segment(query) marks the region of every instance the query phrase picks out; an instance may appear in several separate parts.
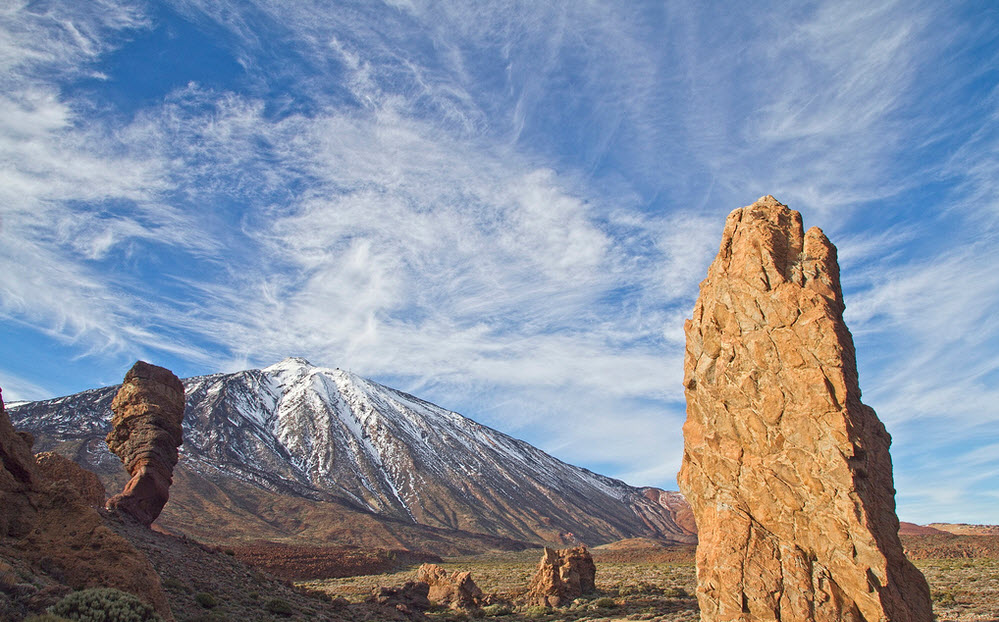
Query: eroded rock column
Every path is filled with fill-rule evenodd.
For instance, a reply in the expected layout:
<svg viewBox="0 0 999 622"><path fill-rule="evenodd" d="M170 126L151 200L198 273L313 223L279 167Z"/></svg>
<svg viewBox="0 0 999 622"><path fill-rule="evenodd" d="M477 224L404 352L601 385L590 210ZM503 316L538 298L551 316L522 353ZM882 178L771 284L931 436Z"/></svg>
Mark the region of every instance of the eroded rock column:
<svg viewBox="0 0 999 622"><path fill-rule="evenodd" d="M853 340L843 320L844 307L835 248L818 227L804 233L800 215L769 196L729 214L718 254L701 286L692 319L686 322L685 390L688 417L684 426L685 453L678 484L693 508L699 534L697 554L698 596L702 621L780 620L786 622L851 621L929 622L932 618L928 586L920 572L905 558L897 533L889 436L873 410L861 402Z"/></svg>
<svg viewBox="0 0 999 622"><path fill-rule="evenodd" d="M556 550L546 547L527 591L527 604L549 607L560 607L569 603L574 599L595 590L595 566L591 555L584 546Z"/></svg>
<svg viewBox="0 0 999 622"><path fill-rule="evenodd" d="M173 469L178 459L178 448L182 442L182 423L185 405L184 388L180 380L167 369L139 361L127 372L122 386L112 402L113 427L106 438L109 448L121 458L131 478L122 492L108 500L107 508L125 512L147 526L157 518L168 499Z"/></svg>

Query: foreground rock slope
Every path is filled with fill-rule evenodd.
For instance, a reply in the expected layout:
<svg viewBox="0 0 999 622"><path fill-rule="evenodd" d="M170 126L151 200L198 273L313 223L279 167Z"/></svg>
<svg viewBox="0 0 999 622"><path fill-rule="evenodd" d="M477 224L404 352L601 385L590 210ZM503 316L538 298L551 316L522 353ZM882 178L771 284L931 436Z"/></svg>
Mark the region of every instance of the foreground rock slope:
<svg viewBox="0 0 999 622"><path fill-rule="evenodd" d="M128 541L109 528L93 505L103 501L103 491L92 477L74 463L42 455L37 465L32 455L30 435L16 432L4 410L0 394L0 507L0 620L19 620L29 614L42 612L71 591L94 587L114 587L133 594L153 606L164 620L173 620L160 580L147 558Z"/></svg>
<svg viewBox="0 0 999 622"><path fill-rule="evenodd" d="M105 438L109 449L121 459L131 477L123 491L108 500L106 507L127 513L148 527L157 518L167 502L174 468L178 460L178 448L182 443L182 423L185 409L184 386L171 371L139 360L127 373L111 404L113 413L112 428Z"/></svg>
<svg viewBox="0 0 999 622"><path fill-rule="evenodd" d="M697 555L698 593L702 621L781 620L787 622L834 621L927 622L932 619L929 592L924 576L904 557L898 534L888 434L873 410L861 402L853 340L843 320L844 305L835 248L817 227L804 234L800 215L769 196L729 214L718 254L702 284L692 319L686 322L685 390L688 417L684 426L685 453L678 483L693 509L699 531Z"/></svg>
<svg viewBox="0 0 999 622"><path fill-rule="evenodd" d="M292 358L263 369L185 379L187 406L183 424L184 443L167 506L156 524L200 538L221 541L253 537L290 542L336 542L376 548L417 548L445 555L516 546L518 542L594 545L636 535L693 542L693 533L675 523L676 508L665 505L661 496L562 462L532 446L425 401L341 370L314 366L302 359ZM100 475L110 491L121 485L121 464L102 444L110 426L108 405L118 388L109 386L58 399L20 405L11 412L16 423L36 434L38 449L59 451ZM490 534L490 541L467 534Z"/></svg>

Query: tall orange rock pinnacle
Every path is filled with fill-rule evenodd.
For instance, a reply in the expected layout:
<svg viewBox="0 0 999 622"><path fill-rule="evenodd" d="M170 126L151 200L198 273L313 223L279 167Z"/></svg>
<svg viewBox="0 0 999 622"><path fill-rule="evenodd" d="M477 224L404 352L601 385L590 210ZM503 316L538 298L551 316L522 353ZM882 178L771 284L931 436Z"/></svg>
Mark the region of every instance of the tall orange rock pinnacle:
<svg viewBox="0 0 999 622"><path fill-rule="evenodd" d="M928 586L922 574L905 558L897 532L889 435L873 410L861 402L853 340L843 320L844 305L835 248L818 227L804 233L800 215L768 195L728 215L719 252L702 284L692 319L686 322L684 458L678 481L694 512L699 533L697 554L698 596L702 621L865 622L930 622L932 615Z"/></svg>
<svg viewBox="0 0 999 622"><path fill-rule="evenodd" d="M157 518L168 499L173 469L178 460L178 448L182 442L182 423L185 406L184 388L180 380L167 369L139 361L127 373L121 387L112 402L112 429L106 437L109 449L121 458L131 478L122 492L108 500L106 507L126 512L147 526Z"/></svg>

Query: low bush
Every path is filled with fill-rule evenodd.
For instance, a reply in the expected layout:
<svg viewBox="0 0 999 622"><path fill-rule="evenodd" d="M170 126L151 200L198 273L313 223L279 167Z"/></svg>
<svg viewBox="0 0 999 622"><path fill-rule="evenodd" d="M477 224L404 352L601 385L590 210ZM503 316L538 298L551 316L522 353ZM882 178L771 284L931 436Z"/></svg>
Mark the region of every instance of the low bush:
<svg viewBox="0 0 999 622"><path fill-rule="evenodd" d="M598 608L613 608L617 606L616 602L613 598L607 597L603 597L597 599L593 601L592 606Z"/></svg>
<svg viewBox="0 0 999 622"><path fill-rule="evenodd" d="M191 589L182 581L172 577L170 577L163 580L162 584L164 588L169 590L181 592L187 592Z"/></svg>
<svg viewBox="0 0 999 622"><path fill-rule="evenodd" d="M219 604L217 600L211 593L202 592L195 595L194 600L201 606L206 609L210 609L215 607Z"/></svg>
<svg viewBox="0 0 999 622"><path fill-rule="evenodd" d="M113 588L92 588L71 593L49 609L50 614L80 622L162 622L162 620L152 607L133 595Z"/></svg>
<svg viewBox="0 0 999 622"><path fill-rule="evenodd" d="M482 612L485 617L495 617L509 615L513 612L512 608L507 605L501 604L493 604L482 607Z"/></svg>
<svg viewBox="0 0 999 622"><path fill-rule="evenodd" d="M265 604L265 608L268 612L280 615L291 615L295 612L289 602L279 598L276 598L269 601Z"/></svg>

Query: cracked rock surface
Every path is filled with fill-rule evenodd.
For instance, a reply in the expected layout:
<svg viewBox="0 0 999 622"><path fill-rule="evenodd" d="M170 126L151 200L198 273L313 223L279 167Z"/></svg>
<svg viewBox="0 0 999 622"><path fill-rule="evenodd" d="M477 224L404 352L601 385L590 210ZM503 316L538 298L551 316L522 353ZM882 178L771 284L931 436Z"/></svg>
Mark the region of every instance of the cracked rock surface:
<svg viewBox="0 0 999 622"><path fill-rule="evenodd" d="M782 620L788 622L860 621L929 622L932 618L929 591L924 577L904 556L898 532L888 434L872 409L861 402L853 340L843 320L844 305L835 248L818 227L803 231L801 215L768 196L729 214L718 254L702 284L692 318L686 322L685 389L688 416L684 427L685 452L678 484L693 508L699 534L697 553L698 597L702 621Z"/></svg>
<svg viewBox="0 0 999 622"><path fill-rule="evenodd" d="M107 501L107 508L125 512L147 526L157 518L168 500L173 471L178 459L178 448L182 442L182 424L185 408L185 396L183 384L173 373L164 368L139 361L127 372L122 385L111 404L113 413L112 428L106 438L109 449L120 457L131 477L123 491Z"/></svg>

